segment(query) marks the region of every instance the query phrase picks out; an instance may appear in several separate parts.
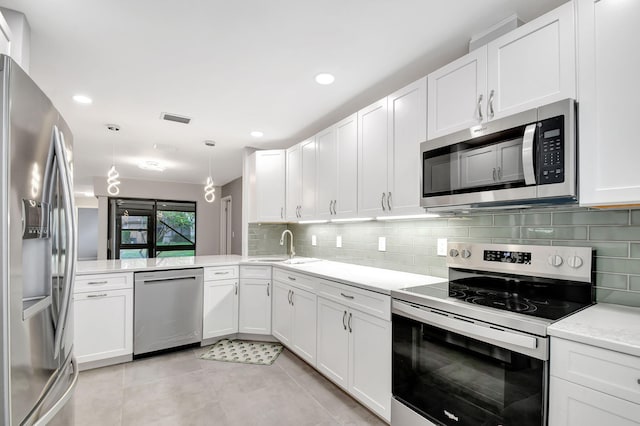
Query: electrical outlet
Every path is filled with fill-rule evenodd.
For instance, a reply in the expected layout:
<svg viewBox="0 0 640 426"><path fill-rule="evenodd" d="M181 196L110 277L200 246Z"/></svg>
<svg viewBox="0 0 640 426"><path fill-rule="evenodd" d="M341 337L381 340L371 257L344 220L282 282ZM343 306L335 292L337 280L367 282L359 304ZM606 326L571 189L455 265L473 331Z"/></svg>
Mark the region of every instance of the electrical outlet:
<svg viewBox="0 0 640 426"><path fill-rule="evenodd" d="M312 240L311 242L312 246L317 246L317 239L316 235L312 235Z"/></svg>
<svg viewBox="0 0 640 426"><path fill-rule="evenodd" d="M378 240L378 250L381 251L386 251L386 237L379 237Z"/></svg>
<svg viewBox="0 0 640 426"><path fill-rule="evenodd" d="M447 239L445 238L438 238L437 241L437 255L440 256L446 256L447 254Z"/></svg>
<svg viewBox="0 0 640 426"><path fill-rule="evenodd" d="M336 248L342 248L342 236L338 235L337 237L336 235Z"/></svg>

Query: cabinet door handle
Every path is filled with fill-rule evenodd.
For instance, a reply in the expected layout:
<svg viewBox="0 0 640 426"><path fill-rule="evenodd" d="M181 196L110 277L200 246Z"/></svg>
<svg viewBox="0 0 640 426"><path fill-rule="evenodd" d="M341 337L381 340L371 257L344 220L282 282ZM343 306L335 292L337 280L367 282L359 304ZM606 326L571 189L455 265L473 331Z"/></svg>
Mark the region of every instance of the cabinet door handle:
<svg viewBox="0 0 640 426"><path fill-rule="evenodd" d="M488 107L488 111L489 119L493 119L494 115L494 109L493 104L495 91L493 90L491 90L489 98Z"/></svg>
<svg viewBox="0 0 640 426"><path fill-rule="evenodd" d="M238 284L237 282L234 284L235 288L235 295L239 294L238 293Z"/></svg>
<svg viewBox="0 0 640 426"><path fill-rule="evenodd" d="M108 295L105 293L101 294L91 294L86 297L88 298L98 298L105 297Z"/></svg>
<svg viewBox="0 0 640 426"><path fill-rule="evenodd" d="M284 208L282 206L281 208L281 219L284 219L283 212Z"/></svg>
<svg viewBox="0 0 640 426"><path fill-rule="evenodd" d="M354 296L351 295L347 295L341 292L340 294L342 294L340 295L348 299L354 299Z"/></svg>
<svg viewBox="0 0 640 426"><path fill-rule="evenodd" d="M388 211L390 211L392 210L391 205L392 197L392 193L390 192L389 191L387 199Z"/></svg>
<svg viewBox="0 0 640 426"><path fill-rule="evenodd" d="M329 206L329 211L330 215L334 214L332 212L332 208L333 200L331 200Z"/></svg>
<svg viewBox="0 0 640 426"><path fill-rule="evenodd" d="M214 275L226 275L230 273L227 271L225 272L215 272Z"/></svg>
<svg viewBox="0 0 640 426"><path fill-rule="evenodd" d="M91 281L86 284L90 285L103 285L108 284L108 281L104 280L106 281Z"/></svg>
<svg viewBox="0 0 640 426"><path fill-rule="evenodd" d="M348 326L350 334L352 331L351 323L352 319L352 313L349 313Z"/></svg>
<svg viewBox="0 0 640 426"><path fill-rule="evenodd" d="M497 171L498 180L502 180L502 171L500 166L499 168L498 166Z"/></svg>
<svg viewBox="0 0 640 426"><path fill-rule="evenodd" d="M497 179L496 168L493 168L492 177L493 175L493 181L496 181Z"/></svg>
<svg viewBox="0 0 640 426"><path fill-rule="evenodd" d="M291 276L288 276L288 279L292 281L296 281L296 278Z"/></svg>
<svg viewBox="0 0 640 426"><path fill-rule="evenodd" d="M347 312L345 309L343 316L343 324L344 330L347 330L346 319Z"/></svg>
<svg viewBox="0 0 640 426"><path fill-rule="evenodd" d="M337 215L336 207L337 203L337 200L334 200L333 203L333 214L336 215Z"/></svg>
<svg viewBox="0 0 640 426"><path fill-rule="evenodd" d="M270 296L270 290L269 286L270 288L270 283L268 283L267 286L267 296Z"/></svg>
<svg viewBox="0 0 640 426"><path fill-rule="evenodd" d="M288 290L288 303L291 304L291 290Z"/></svg>
<svg viewBox="0 0 640 426"><path fill-rule="evenodd" d="M483 121L484 119L482 112L482 106L483 94L480 94L478 98L477 106L478 114L479 121Z"/></svg>
<svg viewBox="0 0 640 426"><path fill-rule="evenodd" d="M384 191L382 194L381 202L382 210L385 211L386 211L385 205L385 201L386 195Z"/></svg>
<svg viewBox="0 0 640 426"><path fill-rule="evenodd" d="M291 305L294 306L294 296L295 294L293 290L291 290Z"/></svg>

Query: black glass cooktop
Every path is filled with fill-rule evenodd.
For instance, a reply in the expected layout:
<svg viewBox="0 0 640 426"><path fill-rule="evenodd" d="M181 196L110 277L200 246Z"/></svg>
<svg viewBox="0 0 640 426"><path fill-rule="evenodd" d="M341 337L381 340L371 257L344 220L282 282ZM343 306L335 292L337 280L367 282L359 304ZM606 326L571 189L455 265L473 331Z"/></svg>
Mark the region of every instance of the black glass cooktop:
<svg viewBox="0 0 640 426"><path fill-rule="evenodd" d="M444 299L454 299L473 304L551 320L557 320L593 303L592 285L583 283L535 278L528 279L492 276L471 276L452 280L446 283L408 288L402 290L414 293Z"/></svg>

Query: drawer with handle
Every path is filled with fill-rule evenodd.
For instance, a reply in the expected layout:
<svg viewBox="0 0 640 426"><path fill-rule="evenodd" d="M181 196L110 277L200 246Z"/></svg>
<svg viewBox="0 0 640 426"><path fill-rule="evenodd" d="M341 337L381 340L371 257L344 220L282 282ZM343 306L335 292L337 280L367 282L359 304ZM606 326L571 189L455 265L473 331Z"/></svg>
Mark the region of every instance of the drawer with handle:
<svg viewBox="0 0 640 426"><path fill-rule="evenodd" d="M274 267L273 272L273 277L274 281L279 281L298 288L315 292L315 281L314 277L307 275L294 272L290 272L289 270Z"/></svg>
<svg viewBox="0 0 640 426"><path fill-rule="evenodd" d="M574 383L589 387L616 397L637 403L640 399L640 358L635 356L558 338L552 338L551 343L550 374Z"/></svg>
<svg viewBox="0 0 640 426"><path fill-rule="evenodd" d="M76 275L74 289L74 293L80 293L112 290L133 288L133 273L116 273L112 274Z"/></svg>
<svg viewBox="0 0 640 426"><path fill-rule="evenodd" d="M238 266L221 266L219 267L208 267L204 268L204 281L220 280L229 279L234 279L238 278L239 274L239 270Z"/></svg>
<svg viewBox="0 0 640 426"><path fill-rule="evenodd" d="M338 302L388 321L391 319L391 297L387 295L336 282L323 279L318 279L317 290L318 295Z"/></svg>
<svg viewBox="0 0 640 426"><path fill-rule="evenodd" d="M272 269L272 265L256 265L248 266L242 265L240 268L240 278L262 279L271 280Z"/></svg>

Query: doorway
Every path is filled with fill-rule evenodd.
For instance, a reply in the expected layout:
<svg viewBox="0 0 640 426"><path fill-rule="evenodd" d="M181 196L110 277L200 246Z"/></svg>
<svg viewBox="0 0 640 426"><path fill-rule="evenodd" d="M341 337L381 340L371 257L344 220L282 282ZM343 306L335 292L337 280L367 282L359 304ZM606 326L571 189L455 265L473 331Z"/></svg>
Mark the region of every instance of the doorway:
<svg viewBox="0 0 640 426"><path fill-rule="evenodd" d="M225 255L232 254L232 240L234 236L232 228L232 196L226 196L221 199L221 212L220 245L220 254Z"/></svg>

